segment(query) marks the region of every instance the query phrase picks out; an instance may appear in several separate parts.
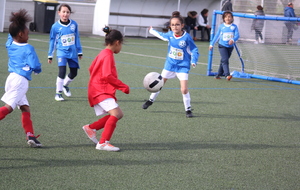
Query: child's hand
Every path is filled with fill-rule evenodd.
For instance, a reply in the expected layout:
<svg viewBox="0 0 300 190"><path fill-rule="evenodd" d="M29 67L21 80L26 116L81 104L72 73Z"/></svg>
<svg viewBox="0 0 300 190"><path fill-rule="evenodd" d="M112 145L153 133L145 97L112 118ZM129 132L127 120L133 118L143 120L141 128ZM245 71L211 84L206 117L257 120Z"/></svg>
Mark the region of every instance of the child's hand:
<svg viewBox="0 0 300 190"><path fill-rule="evenodd" d="M229 41L229 45L232 45L234 42L232 39Z"/></svg>
<svg viewBox="0 0 300 190"><path fill-rule="evenodd" d="M196 68L196 64L195 63L191 63L192 67L195 68Z"/></svg>
<svg viewBox="0 0 300 190"><path fill-rule="evenodd" d="M129 94L130 92L130 88L127 84L125 89L124 87L122 90L122 92L124 92L125 94Z"/></svg>
<svg viewBox="0 0 300 190"><path fill-rule="evenodd" d="M212 50L213 46L209 46L209 50Z"/></svg>
<svg viewBox="0 0 300 190"><path fill-rule="evenodd" d="M48 59L48 63L51 64L52 63L52 59Z"/></svg>

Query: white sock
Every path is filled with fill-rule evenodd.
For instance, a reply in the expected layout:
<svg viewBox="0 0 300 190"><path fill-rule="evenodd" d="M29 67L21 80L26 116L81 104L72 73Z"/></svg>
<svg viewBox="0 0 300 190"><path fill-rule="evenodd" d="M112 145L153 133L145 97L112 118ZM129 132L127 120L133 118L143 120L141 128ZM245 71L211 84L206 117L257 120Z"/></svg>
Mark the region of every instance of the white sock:
<svg viewBox="0 0 300 190"><path fill-rule="evenodd" d="M182 94L183 98L183 100L184 106L186 111L191 109L191 103L190 105L191 98L190 97L190 93L189 92L186 94Z"/></svg>
<svg viewBox="0 0 300 190"><path fill-rule="evenodd" d="M151 93L149 100L153 102L155 101L160 92L161 91L159 91L155 93Z"/></svg>
<svg viewBox="0 0 300 190"><path fill-rule="evenodd" d="M61 92L63 89L63 83L64 79L62 79L59 77L57 77L56 84L56 93Z"/></svg>
<svg viewBox="0 0 300 190"><path fill-rule="evenodd" d="M74 79L70 79L67 75L64 80L64 81L63 85L66 86L68 86L73 80Z"/></svg>

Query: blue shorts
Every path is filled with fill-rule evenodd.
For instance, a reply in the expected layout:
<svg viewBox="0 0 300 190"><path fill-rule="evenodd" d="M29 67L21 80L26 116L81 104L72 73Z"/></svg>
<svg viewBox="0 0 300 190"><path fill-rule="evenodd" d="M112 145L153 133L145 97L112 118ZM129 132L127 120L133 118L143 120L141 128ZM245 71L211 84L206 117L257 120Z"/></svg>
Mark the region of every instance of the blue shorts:
<svg viewBox="0 0 300 190"><path fill-rule="evenodd" d="M67 66L67 62L70 68L81 68L79 67L78 58L69 59L67 58L61 57L57 57L58 62L58 66Z"/></svg>

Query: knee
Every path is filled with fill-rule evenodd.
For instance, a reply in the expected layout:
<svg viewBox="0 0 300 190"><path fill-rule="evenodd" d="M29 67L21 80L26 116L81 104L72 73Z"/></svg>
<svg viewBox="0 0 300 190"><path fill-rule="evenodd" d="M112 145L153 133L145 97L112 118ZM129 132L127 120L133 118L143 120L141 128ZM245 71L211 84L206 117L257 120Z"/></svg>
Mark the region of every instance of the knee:
<svg viewBox="0 0 300 190"><path fill-rule="evenodd" d="M186 88L181 88L181 93L183 94L187 94L188 93L188 89Z"/></svg>
<svg viewBox="0 0 300 190"><path fill-rule="evenodd" d="M115 117L119 120L125 115L123 113L120 109L119 111L111 113L111 115Z"/></svg>
<svg viewBox="0 0 300 190"><path fill-rule="evenodd" d="M24 106L20 106L20 110L23 112L30 112L30 109L28 105L22 105Z"/></svg>

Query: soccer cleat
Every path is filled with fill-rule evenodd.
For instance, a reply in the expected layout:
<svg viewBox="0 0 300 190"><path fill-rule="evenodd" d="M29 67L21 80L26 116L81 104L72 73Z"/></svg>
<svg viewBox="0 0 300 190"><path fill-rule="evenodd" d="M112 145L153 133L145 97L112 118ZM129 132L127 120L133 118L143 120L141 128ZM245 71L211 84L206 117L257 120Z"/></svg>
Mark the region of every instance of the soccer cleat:
<svg viewBox="0 0 300 190"><path fill-rule="evenodd" d="M61 92L57 93L56 92L55 99L57 101L64 101L64 99Z"/></svg>
<svg viewBox="0 0 300 190"><path fill-rule="evenodd" d="M96 145L98 142L98 141L96 137L96 130L90 128L89 125L89 124L86 125L82 127L82 128L91 141L93 141Z"/></svg>
<svg viewBox="0 0 300 190"><path fill-rule="evenodd" d="M39 135L37 136L27 136L27 144L32 148L37 148L42 147L42 144L36 139L40 136Z"/></svg>
<svg viewBox="0 0 300 190"><path fill-rule="evenodd" d="M71 96L71 93L68 86L63 86L63 91L66 96L69 97Z"/></svg>
<svg viewBox="0 0 300 190"><path fill-rule="evenodd" d="M186 113L186 117L189 118L193 117L192 111L191 110L187 110Z"/></svg>
<svg viewBox="0 0 300 190"><path fill-rule="evenodd" d="M221 79L222 78L218 75L217 75L213 78L217 79Z"/></svg>
<svg viewBox="0 0 300 190"><path fill-rule="evenodd" d="M147 100L142 106L143 109L146 109L153 104L153 102L149 100Z"/></svg>
<svg viewBox="0 0 300 190"><path fill-rule="evenodd" d="M232 77L233 76L229 75L226 77L227 81L230 81Z"/></svg>
<svg viewBox="0 0 300 190"><path fill-rule="evenodd" d="M119 148L114 146L109 143L109 141L105 141L107 142L100 144L101 143L97 143L96 148L98 150L115 151L113 152L118 151L121 149Z"/></svg>

